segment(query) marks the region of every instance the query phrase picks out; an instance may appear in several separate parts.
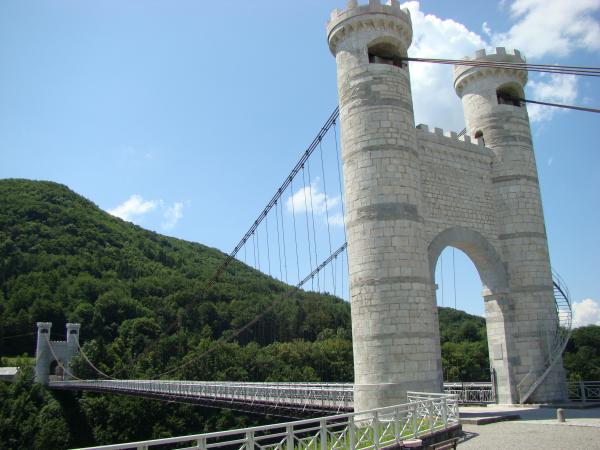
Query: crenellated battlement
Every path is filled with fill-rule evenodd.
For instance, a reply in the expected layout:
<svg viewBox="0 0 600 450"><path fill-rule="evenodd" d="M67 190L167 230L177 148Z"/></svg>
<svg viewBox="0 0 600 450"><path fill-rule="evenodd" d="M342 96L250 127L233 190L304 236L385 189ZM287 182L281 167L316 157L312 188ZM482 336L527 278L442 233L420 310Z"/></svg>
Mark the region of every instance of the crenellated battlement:
<svg viewBox="0 0 600 450"><path fill-rule="evenodd" d="M369 0L367 4L361 4L356 0L350 0L345 10L336 9L332 11L329 21L327 23L327 31L329 46L331 51L335 56L337 44L350 32L362 29L372 29L387 30L393 34L401 35L405 48L408 48L412 39L412 24L409 10L401 8L398 0L389 0L382 4L380 0Z"/></svg>
<svg viewBox="0 0 600 450"><path fill-rule="evenodd" d="M514 66L500 67L480 67L465 65L456 65L454 68L454 83L456 92L460 95L466 83L474 79L491 75L510 75L517 79L523 86L527 83L528 77L527 69L520 69ZM526 64L526 59L519 50L514 49L512 53L503 47L497 47L495 52L491 53L487 53L485 49L477 50L474 58L468 57L463 58L466 61L482 61L513 64Z"/></svg>
<svg viewBox="0 0 600 450"><path fill-rule="evenodd" d="M445 131L442 129L437 127L431 128L425 124L420 124L416 126L417 133L417 139L435 140L439 143L442 144L446 143L454 148L459 147L465 150L478 153L482 153L487 155L491 155L490 150L485 145L483 139L472 139L467 134L460 136L454 131Z"/></svg>
<svg viewBox="0 0 600 450"><path fill-rule="evenodd" d="M475 52L475 57L473 58L466 56L462 59L467 60L477 60L500 61L505 62L526 63L526 60L519 50L513 48L513 52L507 51L505 47L496 47L496 51L492 53L487 53L486 49L480 49Z"/></svg>

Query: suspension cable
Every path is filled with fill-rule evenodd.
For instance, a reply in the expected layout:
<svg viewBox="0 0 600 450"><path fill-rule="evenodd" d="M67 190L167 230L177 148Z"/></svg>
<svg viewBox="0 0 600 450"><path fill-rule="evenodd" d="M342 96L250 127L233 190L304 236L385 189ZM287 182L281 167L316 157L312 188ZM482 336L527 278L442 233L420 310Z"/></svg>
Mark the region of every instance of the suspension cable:
<svg viewBox="0 0 600 450"><path fill-rule="evenodd" d="M13 335L5 336L0 337L0 340L5 340L22 337L33 335L34 335L38 332L33 332L25 333Z"/></svg>
<svg viewBox="0 0 600 450"><path fill-rule="evenodd" d="M294 236L295 250L297 266L297 270L298 282L300 281L299 257L298 248L297 234L297 230L295 216L295 211L292 182L291 184L290 182L290 199L292 207L292 214L293 222Z"/></svg>
<svg viewBox="0 0 600 450"><path fill-rule="evenodd" d="M253 224L226 259L215 271L213 275L209 280L205 288L206 289L216 281L220 275L230 263L252 233L258 226L274 205L275 201L278 200L294 178L298 173L316 148L320 140L323 138L339 116L339 107L336 107L311 143L302 155L299 160L263 210Z"/></svg>
<svg viewBox="0 0 600 450"><path fill-rule="evenodd" d="M453 246L452 250L453 270L453 280L454 300L454 308L456 311L457 307L457 303L456 286L456 278L455 259L455 250Z"/></svg>
<svg viewBox="0 0 600 450"><path fill-rule="evenodd" d="M511 97L507 95L502 96L502 98L508 101L515 101L535 104L554 107L569 109L586 112L600 113L600 109L588 107L584 107L571 105L562 104L540 101L516 97Z"/></svg>
<svg viewBox="0 0 600 450"><path fill-rule="evenodd" d="M257 227L256 232L256 242L257 256L258 268L259 272L261 270L260 259L260 254L259 235L260 229L261 228Z"/></svg>
<svg viewBox="0 0 600 450"><path fill-rule="evenodd" d="M77 346L79 351L81 355L88 364L99 374L109 379L115 380L116 378L113 377L105 373L96 367L91 361L81 347L78 340L76 340Z"/></svg>
<svg viewBox="0 0 600 450"><path fill-rule="evenodd" d="M65 373L71 377L72 378L78 380L82 380L76 376L63 365L61 361L56 354L47 335L43 334L49 349L57 364L63 371L63 373Z"/></svg>
<svg viewBox="0 0 600 450"><path fill-rule="evenodd" d="M270 276L271 274L271 268L270 251L269 240L268 221L268 214L265 218L266 241L267 252L268 268L268 272Z"/></svg>
<svg viewBox="0 0 600 450"><path fill-rule="evenodd" d="M279 265L280 279L283 280L282 260L281 255L280 233L279 228L279 206L278 202L276 202L275 207L276 226L277 232L277 239L278 259Z"/></svg>
<svg viewBox="0 0 600 450"><path fill-rule="evenodd" d="M286 242L285 231L283 213L283 202L280 202L279 210L281 218L282 239L283 245L284 262L285 276L285 280L287 284L288 282L288 270L287 263Z"/></svg>
<svg viewBox="0 0 600 450"><path fill-rule="evenodd" d="M441 279L441 290L442 302L442 306L444 306L444 275L443 256L443 251L440 255L440 259Z"/></svg>
<svg viewBox="0 0 600 450"><path fill-rule="evenodd" d="M308 208L306 192L305 170L303 165L302 167L303 189L303 193L305 208L306 225L307 233L307 239L309 250L309 260L311 272L312 272L312 252L310 238L309 220L308 215ZM314 290L314 283L312 283L312 287Z"/></svg>
<svg viewBox="0 0 600 450"><path fill-rule="evenodd" d="M329 219L327 191L323 157L322 143L320 140L319 145L319 150L321 165L323 181L323 186L325 207L327 227L329 248L329 253L331 254L333 250L332 249L331 235ZM331 268L333 287L335 292L335 286L336 282L334 270L332 264Z"/></svg>
<svg viewBox="0 0 600 450"><path fill-rule="evenodd" d="M437 58L417 58L405 57L400 59L405 61L416 62L430 63L461 66L484 67L509 69L536 72L551 73L567 75L587 76L594 77L600 77L600 68L596 67L568 66L541 64L535 64L512 62L473 60L443 59Z"/></svg>
<svg viewBox="0 0 600 450"><path fill-rule="evenodd" d="M230 341L244 332L260 320L267 314L273 310L278 303L279 299L275 299L269 306L247 323L227 336L223 336L214 342L215 345L202 353L178 365L155 376L156 379L184 368L192 364L217 350L217 347ZM301 281L295 286L289 286L287 290L281 298L290 297L297 293L306 283L322 270L338 255L344 251L348 244L344 243L341 247L337 249L335 253L331 255Z"/></svg>
<svg viewBox="0 0 600 450"><path fill-rule="evenodd" d="M312 178L310 170L310 160L307 161L307 166L309 181L309 193L311 212L312 223L313 235L313 239L315 255L315 265L317 264L318 258L317 246L316 237L316 232L314 214L313 202L312 187ZM317 274L317 289L320 293L320 278Z"/></svg>
<svg viewBox="0 0 600 450"><path fill-rule="evenodd" d="M328 264L333 260L341 253L346 249L348 243L344 243L333 253L309 274L295 287L299 288L305 283L316 275Z"/></svg>
<svg viewBox="0 0 600 450"><path fill-rule="evenodd" d="M257 265L256 250L255 235L253 232L252 237L253 248L254 260L254 267L256 270Z"/></svg>

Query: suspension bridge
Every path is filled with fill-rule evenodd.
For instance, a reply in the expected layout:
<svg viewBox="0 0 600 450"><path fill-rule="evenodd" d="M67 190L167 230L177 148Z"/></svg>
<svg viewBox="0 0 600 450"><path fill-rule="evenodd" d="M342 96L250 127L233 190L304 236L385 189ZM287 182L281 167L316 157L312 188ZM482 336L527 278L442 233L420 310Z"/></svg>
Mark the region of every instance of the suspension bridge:
<svg viewBox="0 0 600 450"><path fill-rule="evenodd" d="M36 379L51 388L128 395L290 417L324 414L333 416L257 428L103 447L108 448L147 448L151 445L182 445L204 449L236 444L246 448L373 448L457 429L459 403L517 403L565 400L568 394L593 396L595 386L573 388L565 383L561 357L569 338L572 317L568 291L558 276L552 277L528 119L523 92L528 70L586 76L600 76L599 69L528 64L518 51L511 54L499 47L493 55L480 50L471 60L424 60L405 56L413 35L410 16L393 0L389 4L349 2L348 10L333 12L327 27L329 47L337 62L340 106L336 107L238 243L207 283L207 288L230 275L229 266L235 259L289 285L286 296L301 288L336 295L352 302L355 383L252 383L172 380L165 378L208 355L202 351L148 380L120 380L98 369L79 345L79 326L68 327L66 343L50 342L50 324L39 322ZM492 383L442 383L434 280L435 266L443 249L450 246L464 251L476 265L484 287ZM456 133L414 124L408 62L453 64L455 89L464 104L466 129ZM78 352L101 379L81 380L73 373L69 359ZM235 339L267 313L268 309L220 341ZM49 363L57 361L67 381L49 380Z"/></svg>

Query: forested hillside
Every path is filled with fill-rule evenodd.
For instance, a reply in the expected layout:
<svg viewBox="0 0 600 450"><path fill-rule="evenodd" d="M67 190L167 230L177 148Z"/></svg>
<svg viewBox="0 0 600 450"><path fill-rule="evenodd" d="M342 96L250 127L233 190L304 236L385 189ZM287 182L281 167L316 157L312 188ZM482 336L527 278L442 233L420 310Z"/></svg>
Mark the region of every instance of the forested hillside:
<svg viewBox="0 0 600 450"><path fill-rule="evenodd" d="M153 378L165 372L170 379L265 381L353 381L350 305L330 295L291 291L289 287L235 260L215 285L205 290L206 281L227 255L203 245L166 237L115 218L64 186L50 182L9 179L0 181L0 357L32 354L35 348L35 321L53 321L52 339L64 339L64 323L82 322L81 339L84 351L101 371L118 378ZM52 392L33 384L31 372L26 369L17 384L0 383L0 448L60 448L135 440L243 426L273 419L199 407L114 396ZM448 308L439 308L444 376L447 381L484 381L489 379L485 319ZM576 368L584 359L593 373L600 345L590 344L597 335L592 331L573 344L572 357L565 356L566 365ZM78 376L85 378L100 377L80 356L74 365Z"/></svg>
<svg viewBox="0 0 600 450"><path fill-rule="evenodd" d="M62 334L65 321L82 322L82 340L94 340L108 344L119 338L127 339L134 335L153 339L162 334L184 337L177 345L188 345L191 337L217 338L228 330L237 329L275 302L276 306L254 326L235 338L241 345L253 341L261 345L301 338L313 341L323 330L335 335L338 329L349 330L349 307L344 302L331 296L302 293L286 297L286 286L236 261L210 290L204 291L205 282L225 257L223 253L202 245L162 236L111 216L64 186L54 183L23 180L0 180L0 336L12 336L35 331L35 321L53 321L55 333ZM35 336L0 341L0 355L12 355L32 351ZM168 356L179 356L168 351L161 364L168 364ZM136 346L144 345L137 339Z"/></svg>

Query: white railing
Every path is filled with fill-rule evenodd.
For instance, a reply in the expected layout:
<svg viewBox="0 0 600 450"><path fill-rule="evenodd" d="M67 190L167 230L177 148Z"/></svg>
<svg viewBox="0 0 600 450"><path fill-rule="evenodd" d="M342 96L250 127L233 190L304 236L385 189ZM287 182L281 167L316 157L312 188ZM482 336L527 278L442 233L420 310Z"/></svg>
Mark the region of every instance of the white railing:
<svg viewBox="0 0 600 450"><path fill-rule="evenodd" d="M573 401L582 402L600 402L600 381L582 381L580 382L568 382L567 385L568 396L569 400Z"/></svg>
<svg viewBox="0 0 600 450"><path fill-rule="evenodd" d="M444 393L449 394L458 394L459 404L478 404L495 403L496 399L494 390L491 382L444 382Z"/></svg>
<svg viewBox="0 0 600 450"><path fill-rule="evenodd" d="M153 440L117 444L86 448L98 450L137 449L148 450L153 447L206 450L213 449L264 450L368 450L391 446L400 446L404 440L425 437L437 431L448 429L459 424L457 395L435 394L408 392L409 403L357 413L351 413L250 428Z"/></svg>
<svg viewBox="0 0 600 450"><path fill-rule="evenodd" d="M48 383L51 388L144 395L211 402L222 403L234 403L248 405L267 405L271 408L282 408L289 407L311 411L338 411L351 410L353 406L353 385L338 383L266 383L232 382L177 381L153 380L77 380Z"/></svg>

